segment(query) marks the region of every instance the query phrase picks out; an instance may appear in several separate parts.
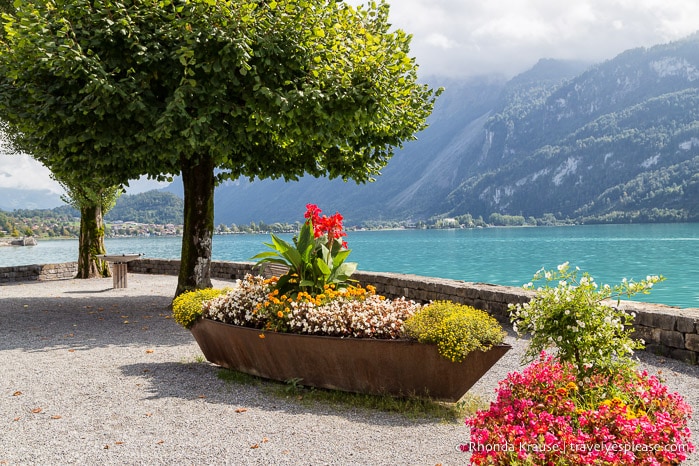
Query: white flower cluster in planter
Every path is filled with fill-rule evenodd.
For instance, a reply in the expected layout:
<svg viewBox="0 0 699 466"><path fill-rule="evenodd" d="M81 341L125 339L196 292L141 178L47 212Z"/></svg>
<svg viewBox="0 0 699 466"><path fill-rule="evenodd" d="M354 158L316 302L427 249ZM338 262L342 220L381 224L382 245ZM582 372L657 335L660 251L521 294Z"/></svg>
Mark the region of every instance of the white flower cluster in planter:
<svg viewBox="0 0 699 466"><path fill-rule="evenodd" d="M297 333L362 338L394 339L403 337L402 333L404 321L422 307L412 301L401 298L389 300L377 295L371 295L362 300L341 298L319 306L306 301L300 302L292 302L289 323L289 331Z"/></svg>
<svg viewBox="0 0 699 466"><path fill-rule="evenodd" d="M406 319L422 308L421 304L402 298L390 300L376 294L373 287L350 286L345 290L338 291L331 287L327 288L325 293L312 296L301 291L295 297L280 295L274 287L275 281L256 276L246 275L229 292L203 303L203 317L231 324L262 329L295 333L343 337L392 339L403 338L403 325Z"/></svg>

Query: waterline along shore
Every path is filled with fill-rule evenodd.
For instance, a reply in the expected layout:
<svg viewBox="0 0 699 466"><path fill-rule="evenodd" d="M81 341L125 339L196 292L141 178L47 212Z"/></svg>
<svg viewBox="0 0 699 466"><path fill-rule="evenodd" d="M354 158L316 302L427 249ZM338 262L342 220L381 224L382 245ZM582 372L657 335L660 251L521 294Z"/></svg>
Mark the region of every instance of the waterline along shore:
<svg viewBox="0 0 699 466"><path fill-rule="evenodd" d="M402 273L519 287L530 281L535 272L543 267L549 269L567 261L593 275L598 283L619 283L623 278L640 280L649 275L663 275L668 279L654 287L650 295L633 297L638 300L687 308L699 308L699 290L695 284L699 272L699 223L691 224L650 224L515 228L495 228L464 230L423 230L351 231L346 239L352 251L348 260L359 263L362 271ZM0 267L22 265L71 262L77 260L77 240L43 240L34 248L0 248ZM147 258L178 259L181 248L181 237L150 237L146 238L107 238L106 245L109 254L142 253ZM263 243L269 241L269 235L259 234L218 235L213 238L213 259L221 261L246 261L264 249ZM291 235L280 235L288 241Z"/></svg>

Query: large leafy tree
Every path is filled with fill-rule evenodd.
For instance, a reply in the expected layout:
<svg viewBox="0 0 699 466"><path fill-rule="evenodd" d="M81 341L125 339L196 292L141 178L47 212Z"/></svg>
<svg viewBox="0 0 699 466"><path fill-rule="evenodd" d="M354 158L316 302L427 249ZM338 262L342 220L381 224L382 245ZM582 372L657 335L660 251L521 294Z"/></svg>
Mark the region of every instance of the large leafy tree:
<svg viewBox="0 0 699 466"><path fill-rule="evenodd" d="M123 192L121 186L107 186L98 179L76 181L68 179L57 179L67 193L61 199L79 211L81 215L80 225L78 261L76 278L86 278L107 277L111 276L109 264L97 256L107 253L104 241L104 216L115 205L118 198Z"/></svg>
<svg viewBox="0 0 699 466"><path fill-rule="evenodd" d="M29 0L16 4L16 11L5 17L5 35L0 57L0 117L13 127L14 140L48 155L47 165L57 173L99 173L107 184L118 184L145 174L154 177L182 174L185 196L184 229L178 294L186 290L210 286L210 263L213 228L213 194L216 181L245 177L296 179L306 173L365 182L371 180L389 160L394 150L424 127L437 93L417 82L416 63L408 56L410 37L400 30L390 31L387 4L355 8L333 0L180 0Z"/></svg>

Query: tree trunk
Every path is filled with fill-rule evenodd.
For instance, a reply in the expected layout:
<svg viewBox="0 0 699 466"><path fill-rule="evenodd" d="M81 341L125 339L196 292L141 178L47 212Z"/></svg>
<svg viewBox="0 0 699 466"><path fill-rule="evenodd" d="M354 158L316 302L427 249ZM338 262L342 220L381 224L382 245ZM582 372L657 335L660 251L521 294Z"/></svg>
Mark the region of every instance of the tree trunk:
<svg viewBox="0 0 699 466"><path fill-rule="evenodd" d="M106 250L104 242L104 227L102 210L100 206L90 206L88 207L81 207L78 266L76 278L90 278L107 277L111 276L110 268L108 263L96 257L99 254L105 254Z"/></svg>
<svg viewBox="0 0 699 466"><path fill-rule="evenodd" d="M176 296L191 290L208 288L212 286L210 272L212 249L212 241L214 226L214 167L212 158L208 156L203 156L199 162L192 162L184 159L181 164L184 190L184 228L182 241L181 260Z"/></svg>

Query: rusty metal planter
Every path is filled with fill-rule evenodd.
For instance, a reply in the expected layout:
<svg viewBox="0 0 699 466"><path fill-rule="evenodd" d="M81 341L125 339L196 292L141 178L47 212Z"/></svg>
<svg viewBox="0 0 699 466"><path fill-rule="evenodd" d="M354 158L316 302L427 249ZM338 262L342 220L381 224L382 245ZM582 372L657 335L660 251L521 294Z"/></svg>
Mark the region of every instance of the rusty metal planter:
<svg viewBox="0 0 699 466"><path fill-rule="evenodd" d="M190 329L207 360L219 366L262 377L280 381L300 378L303 385L360 393L420 396L428 396L436 400L457 401L510 349L510 345L499 345L486 352L476 351L469 354L463 362L455 363L440 356L435 346L404 340L357 339L267 332L200 318Z"/></svg>

